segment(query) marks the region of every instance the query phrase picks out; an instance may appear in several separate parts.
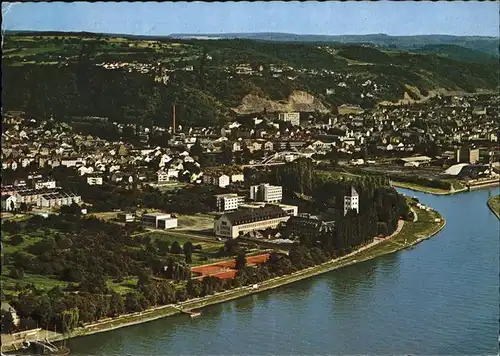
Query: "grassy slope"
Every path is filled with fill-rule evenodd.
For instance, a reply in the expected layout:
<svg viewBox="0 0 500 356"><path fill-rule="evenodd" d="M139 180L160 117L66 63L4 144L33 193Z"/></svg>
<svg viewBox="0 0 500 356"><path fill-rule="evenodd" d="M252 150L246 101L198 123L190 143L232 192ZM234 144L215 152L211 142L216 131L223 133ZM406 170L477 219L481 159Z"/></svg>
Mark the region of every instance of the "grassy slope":
<svg viewBox="0 0 500 356"><path fill-rule="evenodd" d="M500 219L500 195L496 195L498 196L491 197L488 201L488 205L489 207L496 216Z"/></svg>

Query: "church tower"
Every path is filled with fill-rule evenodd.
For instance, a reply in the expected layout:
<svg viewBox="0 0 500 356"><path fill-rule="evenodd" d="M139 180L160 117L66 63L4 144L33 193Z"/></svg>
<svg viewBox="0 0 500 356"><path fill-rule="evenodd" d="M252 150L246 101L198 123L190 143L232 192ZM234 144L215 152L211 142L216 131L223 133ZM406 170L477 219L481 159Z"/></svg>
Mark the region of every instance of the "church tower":
<svg viewBox="0 0 500 356"><path fill-rule="evenodd" d="M359 215L359 196L356 190L351 185L350 195L348 195L344 196L344 217L350 209L356 210L356 211Z"/></svg>

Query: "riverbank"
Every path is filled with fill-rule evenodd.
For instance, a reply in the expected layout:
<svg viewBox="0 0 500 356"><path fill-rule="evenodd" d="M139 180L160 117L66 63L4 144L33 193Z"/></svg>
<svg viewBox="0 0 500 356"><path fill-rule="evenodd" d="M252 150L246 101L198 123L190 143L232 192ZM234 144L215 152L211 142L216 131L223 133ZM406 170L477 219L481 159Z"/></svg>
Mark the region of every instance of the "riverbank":
<svg viewBox="0 0 500 356"><path fill-rule="evenodd" d="M211 305L220 303L234 299L268 290L334 270L340 268L404 249L414 245L437 234L445 226L445 222L437 212L420 210L416 213L417 208L413 208L415 215L414 221L400 221L396 232L388 238L378 239L345 256L327 262L292 274L274 278L259 284L258 288L248 286L218 293L205 297L193 299L174 305L161 306L138 313L130 314L92 324L85 327L74 330L70 337L84 336L155 320L187 311L199 309ZM52 342L66 339L66 335L53 333L49 338ZM8 345L4 345L4 351L8 350Z"/></svg>
<svg viewBox="0 0 500 356"><path fill-rule="evenodd" d="M435 195L449 195L468 191L468 187L465 187L458 189L447 190L443 189L424 186L412 183L403 182L395 181L391 181L390 184L394 187L403 188L411 190L425 193Z"/></svg>
<svg viewBox="0 0 500 356"><path fill-rule="evenodd" d="M491 197L488 201L487 204L490 210L496 215L499 220L500 218L500 195L496 195L498 196Z"/></svg>

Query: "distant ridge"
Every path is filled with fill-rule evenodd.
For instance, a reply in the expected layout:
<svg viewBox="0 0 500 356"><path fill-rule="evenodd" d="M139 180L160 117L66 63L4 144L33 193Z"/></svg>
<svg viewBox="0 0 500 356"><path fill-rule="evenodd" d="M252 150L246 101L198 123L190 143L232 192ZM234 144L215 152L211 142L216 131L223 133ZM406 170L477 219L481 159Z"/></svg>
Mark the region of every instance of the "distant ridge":
<svg viewBox="0 0 500 356"><path fill-rule="evenodd" d="M116 36L131 39L156 40L167 39L192 40L218 40L241 39L263 41L286 42L321 43L360 44L366 44L378 47L405 50L411 50L418 49L424 46L437 46L448 45L459 46L471 50L485 53L496 58L499 58L499 49L500 43L498 37L488 36L461 36L437 34L396 36L384 34L346 35L322 35L308 34L304 35L298 34L274 32L250 33L232 33L212 34L206 33L192 34L186 33L175 33L167 35L139 35L112 33L95 33L83 31L61 32L63 31L40 31L18 30L6 30L6 34L30 35L34 34L41 35L71 35L80 36L84 35L89 36Z"/></svg>

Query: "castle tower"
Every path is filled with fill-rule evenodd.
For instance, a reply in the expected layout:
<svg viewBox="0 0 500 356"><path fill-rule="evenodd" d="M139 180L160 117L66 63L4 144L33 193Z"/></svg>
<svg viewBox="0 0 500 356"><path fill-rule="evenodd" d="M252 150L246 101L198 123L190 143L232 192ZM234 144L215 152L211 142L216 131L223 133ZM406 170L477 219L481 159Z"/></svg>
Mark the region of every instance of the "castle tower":
<svg viewBox="0 0 500 356"><path fill-rule="evenodd" d="M351 185L351 190L349 195L344 196L344 217L350 209L356 210L356 211L359 215L359 196L356 190Z"/></svg>

